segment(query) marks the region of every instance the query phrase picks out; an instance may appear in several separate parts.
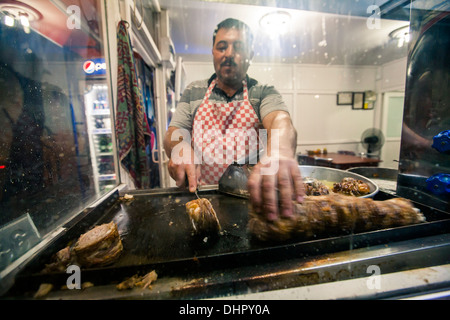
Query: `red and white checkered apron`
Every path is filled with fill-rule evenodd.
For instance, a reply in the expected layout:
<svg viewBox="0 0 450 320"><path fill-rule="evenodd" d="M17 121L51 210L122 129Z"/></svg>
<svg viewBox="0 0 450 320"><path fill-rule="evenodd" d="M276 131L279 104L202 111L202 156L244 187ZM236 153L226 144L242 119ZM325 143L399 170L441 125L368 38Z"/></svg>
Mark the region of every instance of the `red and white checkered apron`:
<svg viewBox="0 0 450 320"><path fill-rule="evenodd" d="M200 165L201 171L200 184L217 184L227 167L233 162L246 156L250 150L249 145L254 146L258 139L257 135L257 131L259 124L259 119L248 98L248 91L246 81L243 81L243 100L234 101L230 103L213 103L208 100L216 83L215 78L211 83L194 117L192 143L197 155L200 151L202 156Z"/></svg>

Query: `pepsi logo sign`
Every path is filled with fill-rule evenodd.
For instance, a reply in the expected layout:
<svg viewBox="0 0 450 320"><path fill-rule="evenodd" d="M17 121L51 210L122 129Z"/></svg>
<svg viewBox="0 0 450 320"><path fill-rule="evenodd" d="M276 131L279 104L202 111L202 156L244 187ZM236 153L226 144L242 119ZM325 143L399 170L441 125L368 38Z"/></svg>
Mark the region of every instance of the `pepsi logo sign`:
<svg viewBox="0 0 450 320"><path fill-rule="evenodd" d="M83 64L83 70L86 74L91 75L105 74L106 72L106 64L104 60L105 59L92 59L90 60L86 60Z"/></svg>

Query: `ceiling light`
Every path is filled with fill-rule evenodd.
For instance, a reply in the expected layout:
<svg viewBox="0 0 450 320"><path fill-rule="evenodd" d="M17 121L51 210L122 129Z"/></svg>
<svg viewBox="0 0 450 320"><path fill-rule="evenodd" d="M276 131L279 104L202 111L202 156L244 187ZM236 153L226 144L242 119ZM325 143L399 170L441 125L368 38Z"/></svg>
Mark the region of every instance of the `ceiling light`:
<svg viewBox="0 0 450 320"><path fill-rule="evenodd" d="M4 22L6 26L13 27L14 25L14 20L15 22L14 18L8 15L5 15L4 18Z"/></svg>
<svg viewBox="0 0 450 320"><path fill-rule="evenodd" d="M22 26L27 27L29 27L30 26L29 21L27 17L22 15L21 17L20 15L20 19Z"/></svg>
<svg viewBox="0 0 450 320"><path fill-rule="evenodd" d="M409 25L408 25L401 27L392 31L389 35L390 38L395 40L397 41L397 45L400 49L401 46L402 48L405 43L409 43L410 39L410 34Z"/></svg>
<svg viewBox="0 0 450 320"><path fill-rule="evenodd" d="M27 16L23 15L21 15L20 18L21 23L23 27L25 33L30 33L30 24L28 19Z"/></svg>
<svg viewBox="0 0 450 320"><path fill-rule="evenodd" d="M290 24L291 18L290 14L284 11L276 11L267 14L262 17L259 22L262 29L266 32L273 35L280 35L285 34L288 30Z"/></svg>
<svg viewBox="0 0 450 320"><path fill-rule="evenodd" d="M31 22L36 21L42 19L42 14L34 8L27 4L23 3L19 1L5 1L4 3L0 3L0 10L5 16L5 21L11 22L10 18L20 20L22 25L25 27L27 23Z"/></svg>

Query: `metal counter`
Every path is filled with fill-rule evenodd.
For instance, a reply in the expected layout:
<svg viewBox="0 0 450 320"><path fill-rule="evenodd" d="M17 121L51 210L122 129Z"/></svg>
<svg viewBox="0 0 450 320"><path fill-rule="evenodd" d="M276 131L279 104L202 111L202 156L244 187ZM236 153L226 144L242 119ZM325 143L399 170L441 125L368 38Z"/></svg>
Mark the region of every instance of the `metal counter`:
<svg viewBox="0 0 450 320"><path fill-rule="evenodd" d="M214 206L222 226L222 234L214 238L197 238L192 235L190 222L185 211L185 203L194 198L192 194L171 189L166 190L138 191L131 193L135 198L131 201L120 201L117 193L108 200L109 206L94 211L67 226L67 231L36 256L16 278L16 284L3 299L32 298L41 283L52 283L55 289L44 298L51 299L204 299L230 297L255 293L277 294L278 290L304 288L369 277L372 266L379 269L381 276L414 269L450 264L450 219L449 214L418 205L428 220L422 224L355 234L348 234L326 238L284 243L260 243L251 238L246 229L249 205L245 199L224 195L213 189L200 191L200 196L208 198ZM117 223L124 247L121 258L110 267L81 269L82 282L91 282L95 286L85 289L59 290L65 284L70 274L62 273L44 274L40 272L53 254L91 227L112 220ZM135 274L143 274L156 269L159 279L148 289L136 288L124 291L116 290L116 284ZM441 289L449 285L450 275L444 275L445 281L429 283L428 289ZM392 292L383 293L378 290L374 298L392 297ZM375 199L384 200L391 195L379 192ZM353 298L368 296L361 292L353 294ZM406 291L418 291L416 285Z"/></svg>

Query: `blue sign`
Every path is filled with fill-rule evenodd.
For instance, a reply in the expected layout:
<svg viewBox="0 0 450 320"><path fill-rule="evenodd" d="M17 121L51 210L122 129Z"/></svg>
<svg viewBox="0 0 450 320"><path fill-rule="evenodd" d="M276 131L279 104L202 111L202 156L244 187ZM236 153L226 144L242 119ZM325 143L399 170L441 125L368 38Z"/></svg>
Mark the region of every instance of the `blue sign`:
<svg viewBox="0 0 450 320"><path fill-rule="evenodd" d="M83 64L83 71L88 75L102 75L106 74L106 66L105 59L103 58L98 58L94 59L86 60Z"/></svg>

